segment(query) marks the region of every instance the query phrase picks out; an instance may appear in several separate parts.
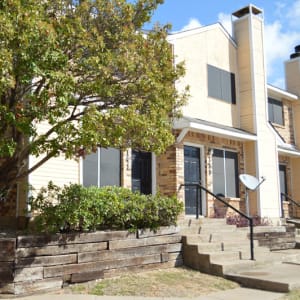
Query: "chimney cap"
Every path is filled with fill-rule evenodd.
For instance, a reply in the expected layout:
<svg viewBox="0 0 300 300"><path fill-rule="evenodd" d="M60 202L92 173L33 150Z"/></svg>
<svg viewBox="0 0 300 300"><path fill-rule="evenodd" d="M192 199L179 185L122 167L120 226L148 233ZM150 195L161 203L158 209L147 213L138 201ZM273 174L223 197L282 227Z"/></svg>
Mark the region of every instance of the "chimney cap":
<svg viewBox="0 0 300 300"><path fill-rule="evenodd" d="M257 15L262 14L263 11L257 7L251 4L249 4L249 5L234 12L232 15L238 18L240 18L251 13L252 14Z"/></svg>

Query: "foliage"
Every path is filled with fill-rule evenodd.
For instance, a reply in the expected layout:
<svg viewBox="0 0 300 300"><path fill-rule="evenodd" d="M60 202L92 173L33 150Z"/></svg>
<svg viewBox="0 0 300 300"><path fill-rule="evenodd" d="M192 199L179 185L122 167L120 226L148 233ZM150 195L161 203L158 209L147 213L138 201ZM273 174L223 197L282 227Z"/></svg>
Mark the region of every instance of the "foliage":
<svg viewBox="0 0 300 300"><path fill-rule="evenodd" d="M236 214L232 214L226 217L226 223L230 225L235 225L238 227L245 227L249 226L249 222L247 219L240 215ZM268 219L255 215L257 216L252 216L254 226L265 226L270 225L270 223Z"/></svg>
<svg viewBox="0 0 300 300"><path fill-rule="evenodd" d="M134 230L140 228L146 228L155 229L161 226L166 226L176 224L177 217L182 212L183 204L178 201L176 197L166 197L158 195L144 195L132 192L126 188L118 187L84 187L78 184L72 184L60 188L50 182L47 188L43 188L35 198L31 199L32 209L39 211L35 221L38 231L46 231L50 232L65 231L75 231L105 229L125 229Z"/></svg>
<svg viewBox="0 0 300 300"><path fill-rule="evenodd" d="M0 0L0 190L8 190L18 181L26 176L51 158L64 153L67 159L82 156L94 150L96 146L124 148L128 147L148 151L161 152L174 141L171 131L172 122L180 113L180 108L186 97L186 90L180 94L176 91L174 83L183 73L183 67L181 63L174 67L171 48L166 39L169 26L155 26L152 31L145 34L142 29L143 25L150 20L152 13L163 0L138 0L134 1L118 0ZM29 155L39 156L40 160L28 169L27 159Z"/></svg>

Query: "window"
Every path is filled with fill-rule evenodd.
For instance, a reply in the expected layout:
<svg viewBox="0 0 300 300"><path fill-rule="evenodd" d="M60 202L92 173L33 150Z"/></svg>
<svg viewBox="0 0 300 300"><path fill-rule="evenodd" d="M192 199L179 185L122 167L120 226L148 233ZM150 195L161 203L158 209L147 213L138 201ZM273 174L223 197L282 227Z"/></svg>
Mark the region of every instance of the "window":
<svg viewBox="0 0 300 300"><path fill-rule="evenodd" d="M133 191L137 191L143 194L151 194L152 192L152 155L150 152L134 151L133 149L132 154L132 189Z"/></svg>
<svg viewBox="0 0 300 300"><path fill-rule="evenodd" d="M239 197L238 172L238 158L237 153L229 151L224 150L214 149L213 152L213 190L214 194L219 195L225 197Z"/></svg>
<svg viewBox="0 0 300 300"><path fill-rule="evenodd" d="M86 156L83 160L83 185L86 186L92 186L92 185L100 187L103 186L120 186L120 150L112 148L98 148L96 152Z"/></svg>
<svg viewBox="0 0 300 300"><path fill-rule="evenodd" d="M208 79L208 96L214 98L219 99L225 101L229 103L236 104L235 74L226 71L210 65L207 65Z"/></svg>
<svg viewBox="0 0 300 300"><path fill-rule="evenodd" d="M283 105L281 101L273 99L274 98L268 98L268 105L269 121L280 125L284 125L283 110Z"/></svg>

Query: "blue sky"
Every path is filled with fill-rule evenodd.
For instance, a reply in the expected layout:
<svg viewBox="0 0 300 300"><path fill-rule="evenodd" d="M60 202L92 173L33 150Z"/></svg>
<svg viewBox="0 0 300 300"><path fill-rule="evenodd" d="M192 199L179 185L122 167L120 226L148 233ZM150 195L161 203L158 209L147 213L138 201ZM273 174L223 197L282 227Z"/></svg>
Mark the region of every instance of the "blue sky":
<svg viewBox="0 0 300 300"><path fill-rule="evenodd" d="M160 5L152 17L152 24L157 22L164 24L168 23L172 24L172 31L178 31L220 22L230 31L231 17L231 13L251 3L256 6L264 10L265 28L265 49L267 61L268 83L272 84L278 87L285 88L284 77L284 62L294 50L294 46L300 44L300 0L253 0L252 2L241 0L207 0L165 0L164 4Z"/></svg>

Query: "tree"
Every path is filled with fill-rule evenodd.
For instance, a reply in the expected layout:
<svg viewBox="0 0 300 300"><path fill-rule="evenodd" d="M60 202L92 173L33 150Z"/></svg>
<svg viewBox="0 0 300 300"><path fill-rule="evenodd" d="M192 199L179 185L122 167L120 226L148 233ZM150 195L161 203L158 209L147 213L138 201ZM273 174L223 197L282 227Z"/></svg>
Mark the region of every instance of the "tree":
<svg viewBox="0 0 300 300"><path fill-rule="evenodd" d="M97 146L140 149L160 152L173 142L172 121L178 114L187 94L184 90L180 95L175 88L175 81L184 73L182 65L173 66L171 47L166 40L169 27L157 26L147 34L141 29L150 19L158 4L162 4L164 0L137 0L133 3L123 0L1 0L0 7L0 188L2 192L10 191L12 186L51 158L64 153L66 158L72 158L84 155L94 150ZM27 161L30 154L41 157L37 164L29 169ZM39 129L42 123L48 124L47 130L42 133Z"/></svg>

